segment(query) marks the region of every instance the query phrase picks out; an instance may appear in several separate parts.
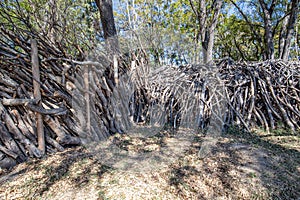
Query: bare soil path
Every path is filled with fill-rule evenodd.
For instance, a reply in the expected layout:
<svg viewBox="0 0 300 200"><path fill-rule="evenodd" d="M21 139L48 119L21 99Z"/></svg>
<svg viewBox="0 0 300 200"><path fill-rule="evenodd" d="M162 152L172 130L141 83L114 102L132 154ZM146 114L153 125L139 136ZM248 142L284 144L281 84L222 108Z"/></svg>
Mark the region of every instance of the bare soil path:
<svg viewBox="0 0 300 200"><path fill-rule="evenodd" d="M260 130L253 133L242 133L233 129L228 134L216 138L216 145L212 147L211 151L205 158L199 158L198 153L205 136L197 136L183 154L164 166L137 171L133 170L124 170L104 165L94 152L82 147L74 148L49 156L41 160L33 160L19 165L10 171L0 171L0 199L136 199L270 199L300 199L300 135L281 131L268 134ZM128 151L136 152L143 150L147 152L156 151L163 143L167 146L177 141L170 136L164 136L159 140L153 140L151 144L146 141L119 135L117 139L122 146Z"/></svg>

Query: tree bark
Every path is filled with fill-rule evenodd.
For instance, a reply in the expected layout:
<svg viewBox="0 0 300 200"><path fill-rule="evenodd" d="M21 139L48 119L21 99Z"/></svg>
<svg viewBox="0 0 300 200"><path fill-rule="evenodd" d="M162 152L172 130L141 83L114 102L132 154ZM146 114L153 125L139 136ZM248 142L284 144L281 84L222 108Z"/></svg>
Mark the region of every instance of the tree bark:
<svg viewBox="0 0 300 200"><path fill-rule="evenodd" d="M286 33L284 46L281 59L282 58L284 60L288 60L290 49L290 47L292 36L294 32L296 22L298 14L299 8L299 0L292 0L291 7L291 11L287 26L287 30Z"/></svg>
<svg viewBox="0 0 300 200"><path fill-rule="evenodd" d="M213 58L213 49L214 43L215 31L217 24L218 19L220 12L222 4L223 1L219 0L216 0L214 6L214 13L211 24L208 29L209 30L209 34L208 36L209 38L204 41L206 41L208 42L207 47L206 53L206 60L205 58L204 63L209 63Z"/></svg>
<svg viewBox="0 0 300 200"><path fill-rule="evenodd" d="M2 104L5 106L15 106L24 105L30 103L37 104L39 100L35 99L5 99L5 97L2 101Z"/></svg>
<svg viewBox="0 0 300 200"><path fill-rule="evenodd" d="M15 140L18 141L20 141L23 146L31 153L36 157L41 157L41 153L39 149L37 149L33 143L27 138L25 137L16 125L9 113L8 113L0 101L0 112L3 117L3 120L8 129L9 132L13 135ZM20 156L22 156L22 161L26 160L26 157L20 153L17 154ZM18 151L13 151L16 152Z"/></svg>
<svg viewBox="0 0 300 200"><path fill-rule="evenodd" d="M260 5L263 11L263 15L265 34L264 33L265 41L265 59L274 59L274 45L273 36L272 19L272 15L276 4L276 0L273 0L269 8L268 9L266 2L265 4L264 0L259 0Z"/></svg>
<svg viewBox="0 0 300 200"><path fill-rule="evenodd" d="M18 161L21 162L25 161L26 159L25 154L24 156L22 152L19 148L17 144L13 138L12 139L11 135L7 129L2 121L0 121L0 138L3 143L4 143L5 147L14 153L18 155ZM16 157L15 159L17 159ZM1 106L0 108L1 109Z"/></svg>
<svg viewBox="0 0 300 200"><path fill-rule="evenodd" d="M39 67L38 52L37 43L35 39L32 39L31 43L32 55L32 68L33 80L34 94L34 98L40 101L41 100L40 83L40 72ZM38 147L42 155L46 154L45 153L45 141L44 130L43 119L41 114L36 112L37 126L38 143ZM41 102L39 104L41 107Z"/></svg>
<svg viewBox="0 0 300 200"><path fill-rule="evenodd" d="M48 32L51 42L54 43L56 42L56 37L57 39L56 34L55 28L57 21L57 4L56 0L50 0L49 3L50 7L49 26L49 34Z"/></svg>
<svg viewBox="0 0 300 200"><path fill-rule="evenodd" d="M280 30L279 39L279 47L278 52L279 58L280 58L284 57L282 56L283 54L285 43L285 38L287 31L288 18L287 16L283 19L282 24L282 26ZM287 9L288 11L288 7L287 5Z"/></svg>
<svg viewBox="0 0 300 200"><path fill-rule="evenodd" d="M103 30L104 38L106 42L106 45L109 57L112 61L113 55L118 54L119 54L119 46L116 28L115 25L113 11L113 7L112 0L95 0L97 6L100 12L101 23L102 25Z"/></svg>
<svg viewBox="0 0 300 200"><path fill-rule="evenodd" d="M199 27L198 39L200 37L201 41L203 60L204 63L209 63L213 58L213 51L214 41L215 31L218 20L218 19L223 1L219 0L214 1L211 8L207 10L206 0L203 0L199 1L199 5L197 6L190 0L189 0L190 6L191 6L194 13L198 19ZM209 15L210 13L214 13L213 14L210 20L209 19Z"/></svg>

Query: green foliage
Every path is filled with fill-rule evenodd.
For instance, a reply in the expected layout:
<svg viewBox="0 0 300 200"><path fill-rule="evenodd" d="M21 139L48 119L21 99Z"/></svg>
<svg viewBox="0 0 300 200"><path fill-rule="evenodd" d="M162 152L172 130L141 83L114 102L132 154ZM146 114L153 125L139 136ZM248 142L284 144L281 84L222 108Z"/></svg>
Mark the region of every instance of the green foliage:
<svg viewBox="0 0 300 200"><path fill-rule="evenodd" d="M196 19L190 9L186 4L187 1L183 0L170 2L168 1L155 0L147 1L134 1L134 6L131 1L123 0L117 9L119 12L115 14L117 24L120 30L121 37L130 39L130 43L134 39L130 33L134 31L134 36L138 35L143 44L143 47L147 49L154 62L158 63L183 62L183 57L190 58L194 55L193 53L194 47L199 45L193 46L195 39Z"/></svg>
<svg viewBox="0 0 300 200"><path fill-rule="evenodd" d="M118 30L120 42L125 51L142 47L148 52L154 64L164 64L175 63L180 64L200 62L201 58L201 36L200 31L203 26L210 25L214 14L213 5L214 1L210 0L205 1L205 23L201 25L195 12L198 8L201 1L189 0L178 0L174 1L152 0L147 1L137 0L120 0L114 1L114 13ZM65 52L79 58L79 51L85 52L96 46L104 41L100 21L100 14L93 0L11 0L13 1L3 0L0 4L0 24L7 30L15 31L18 29L37 32L41 37L46 37L57 46L64 47ZM265 33L262 9L258 0L252 1L224 1L221 13L218 20L214 48L214 58L230 57L235 60L245 60L249 61L262 60L266 47L264 40ZM272 26L275 51L275 58L279 57L279 42L284 24L284 20L290 9L290 1L282 0L275 5L272 17ZM300 23L298 22L291 42L290 59L297 59L299 52L299 33ZM235 7L233 3L240 7L244 15ZM270 6L271 1L267 0L266 5Z"/></svg>
<svg viewBox="0 0 300 200"><path fill-rule="evenodd" d="M267 46L265 42L265 30L266 26L264 20L264 14L261 5L258 0L252 1L234 1L240 9L239 11L233 4L234 3L226 4L226 13L224 9L221 22L218 25L218 37L216 42L218 57L225 57L229 56L235 60L240 60L253 61L265 59L264 53L266 52ZM287 28L287 24L284 24L284 20L288 19L291 7L291 1L282 0L277 2L272 13L271 19L272 39L274 43L275 54L275 58L280 58L280 39L286 34L283 30ZM298 57L299 42L295 41L298 36L297 30L293 36L295 39L293 39L290 49L290 59L294 59ZM272 1L264 1L267 5L267 7L270 7ZM299 22L297 22L297 26L299 26Z"/></svg>
<svg viewBox="0 0 300 200"><path fill-rule="evenodd" d="M42 0L24 0L22 1L5 1L0 3L0 23L8 30L14 31L18 29L23 32L29 31L38 34L40 37L47 38L57 46L64 47L64 51L68 54L76 56L79 48L82 51L90 49L90 47L94 45L100 32L99 27L100 17L97 9L91 0L81 0L77 1L69 0L54 0L50 1Z"/></svg>
<svg viewBox="0 0 300 200"><path fill-rule="evenodd" d="M251 32L250 28L247 24L244 19L239 19L236 15L232 15L228 17L227 16L223 16L218 26L218 32L215 44L218 48L217 47L217 52L220 58L225 57L229 57L235 60L242 60L253 61L262 59L262 54L263 48L259 42L259 39L254 36ZM263 32L262 28L257 23L257 28L258 32Z"/></svg>

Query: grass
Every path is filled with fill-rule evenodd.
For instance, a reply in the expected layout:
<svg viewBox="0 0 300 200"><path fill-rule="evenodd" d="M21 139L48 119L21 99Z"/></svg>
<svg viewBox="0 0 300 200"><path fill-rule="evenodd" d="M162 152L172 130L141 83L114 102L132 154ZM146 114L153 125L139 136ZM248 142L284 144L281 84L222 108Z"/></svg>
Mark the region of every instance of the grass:
<svg viewBox="0 0 300 200"><path fill-rule="evenodd" d="M143 158L136 161L142 165L151 165L145 170L136 171L130 168L124 170L105 165L94 152L90 152L89 148L79 147L60 152L41 160L33 160L19 165L10 172L2 172L0 181L4 180L0 187L0 199L127 199L299 199L300 178L300 142L299 133L293 133L288 130L280 129L268 133L262 130L258 129L250 133L243 131L236 127L230 127L227 133L217 138L215 145L211 147L211 151L207 156L200 159L198 153L205 139L205 135L196 135L187 148L182 151L173 158L159 168L151 167L152 164ZM140 138L127 135L117 135L109 141L115 141L116 146L133 154L152 155L160 155L174 149L180 140L174 136L166 134L159 134L149 138Z"/></svg>

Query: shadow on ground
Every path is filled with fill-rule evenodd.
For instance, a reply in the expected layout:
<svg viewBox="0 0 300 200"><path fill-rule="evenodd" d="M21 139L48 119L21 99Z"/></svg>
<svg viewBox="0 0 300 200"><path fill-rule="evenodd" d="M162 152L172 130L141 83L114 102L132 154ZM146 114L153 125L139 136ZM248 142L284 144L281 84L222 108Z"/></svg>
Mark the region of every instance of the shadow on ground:
<svg viewBox="0 0 300 200"><path fill-rule="evenodd" d="M285 199L287 200L300 198L300 154L299 150L300 146L296 149L287 148L282 145L276 144L264 139L265 137L256 133L248 133L235 130L228 133L212 148L212 153L195 165L195 160L188 162L183 156L181 163L173 166L170 173L169 184L175 186L177 194L184 199L215 199L219 198L238 199ZM190 149L189 156L201 149L201 145L195 145ZM284 134L288 137L290 135Z"/></svg>
<svg viewBox="0 0 300 200"><path fill-rule="evenodd" d="M5 175L0 178L1 182L7 187L0 187L0 199L8 199L21 198L28 199L40 197L42 196L55 186L59 185L63 186L57 190L59 191L63 191L66 185L59 184L62 180L73 188L75 191L88 185L92 178L101 179L104 173L113 170L109 167L101 164L99 160L94 158L91 154L86 152L84 148L80 147L76 147L75 149L69 149L67 150L48 157L41 160L32 160L26 163L21 164L15 168L12 172ZM15 194L16 187L19 191L19 194ZM13 182L13 186L9 184ZM10 195L14 193L14 196Z"/></svg>
<svg viewBox="0 0 300 200"><path fill-rule="evenodd" d="M237 130L232 130L221 137L216 138L217 142L211 149L210 153L205 158L199 158L198 153L205 138L205 135L198 135L191 141L190 146L179 154L166 154L179 156L171 160L175 161L161 169L136 171L115 169L104 164L95 154L82 147L67 150L47 157L41 160L34 160L17 166L14 170L0 178L0 199L29 199L33 198L52 199L170 199L281 199L299 199L300 195L300 142L299 135L292 135L299 139L289 148L284 144L289 141L283 140L279 143L275 138L269 139L273 134L248 133ZM171 146L173 150L179 140L168 135L161 135L162 138L150 138L144 141L137 138L117 137L114 142L123 150L142 153L161 152L161 149ZM275 135L281 138L290 135L281 133Z"/></svg>

